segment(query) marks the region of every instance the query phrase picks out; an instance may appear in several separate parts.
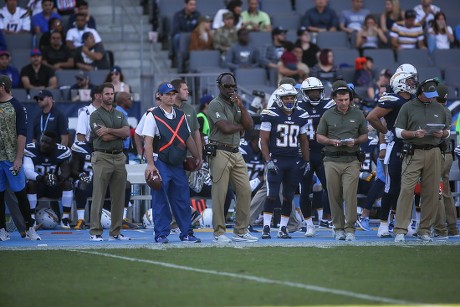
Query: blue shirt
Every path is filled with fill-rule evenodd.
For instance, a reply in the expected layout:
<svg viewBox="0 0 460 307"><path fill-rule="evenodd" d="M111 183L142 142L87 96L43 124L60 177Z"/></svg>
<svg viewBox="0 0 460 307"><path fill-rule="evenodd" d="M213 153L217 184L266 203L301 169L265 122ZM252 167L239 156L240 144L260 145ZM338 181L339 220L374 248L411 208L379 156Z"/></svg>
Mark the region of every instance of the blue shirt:
<svg viewBox="0 0 460 307"><path fill-rule="evenodd" d="M0 74L7 75L12 81L12 88L19 88L20 86L20 82L19 73L17 69L16 68L9 65L8 65L6 69L5 70L1 70L0 68Z"/></svg>
<svg viewBox="0 0 460 307"><path fill-rule="evenodd" d="M333 27L339 28L339 19L335 11L328 6L327 6L322 13L319 13L315 6L314 8L308 10L302 18L302 26L305 26L307 29L311 26L325 29L329 30L332 26Z"/></svg>
<svg viewBox="0 0 460 307"><path fill-rule="evenodd" d="M130 145L130 137L127 137L123 142L123 148L125 149L129 149ZM124 114L127 119L128 119L128 112L123 109L123 108L119 106L118 105L115 109L119 111Z"/></svg>
<svg viewBox="0 0 460 307"><path fill-rule="evenodd" d="M50 18L57 18L61 21L61 17L58 13L52 12L49 18L48 19L45 17L43 12L42 12L32 16L32 25L34 28L39 25L41 33L44 33L49 31L48 23Z"/></svg>

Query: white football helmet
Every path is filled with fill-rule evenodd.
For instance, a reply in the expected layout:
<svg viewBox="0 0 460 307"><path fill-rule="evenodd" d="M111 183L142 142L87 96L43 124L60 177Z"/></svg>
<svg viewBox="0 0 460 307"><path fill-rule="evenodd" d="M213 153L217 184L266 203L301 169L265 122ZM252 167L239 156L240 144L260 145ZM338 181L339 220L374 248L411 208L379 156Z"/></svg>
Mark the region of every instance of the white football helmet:
<svg viewBox="0 0 460 307"><path fill-rule="evenodd" d="M418 79L418 73L416 68L411 64L405 63L407 64L402 64L397 68L395 73L406 73L413 74L415 77L417 81Z"/></svg>
<svg viewBox="0 0 460 307"><path fill-rule="evenodd" d="M199 193L200 193L207 177L210 176L209 171L208 169L202 168L200 170L192 172L190 172L188 180L189 186L194 192Z"/></svg>
<svg viewBox="0 0 460 307"><path fill-rule="evenodd" d="M399 72L401 73L396 73L391 77L390 81L390 85L394 93L405 92L412 94L412 95L416 93L418 85L418 82L416 81L415 77L416 76L411 73L403 73Z"/></svg>
<svg viewBox="0 0 460 307"><path fill-rule="evenodd" d="M200 223L202 228L213 228L212 219L212 209L210 208L206 208L201 214L201 219Z"/></svg>
<svg viewBox="0 0 460 307"><path fill-rule="evenodd" d="M145 213L143 217L143 226L147 229L153 229L154 227L153 217L152 213L152 209L150 207Z"/></svg>
<svg viewBox="0 0 460 307"><path fill-rule="evenodd" d="M291 111L296 108L297 104L297 95L298 93L294 86L290 84L281 84L275 92L275 101L279 107L287 111ZM283 103L282 98L287 96L295 96L296 98L293 102L285 103Z"/></svg>
<svg viewBox="0 0 460 307"><path fill-rule="evenodd" d="M101 226L102 224L103 229L110 229L111 225L111 212L105 209L102 209L101 222Z"/></svg>
<svg viewBox="0 0 460 307"><path fill-rule="evenodd" d="M54 229L59 223L59 219L55 212L50 208L42 208L44 209L40 209L36 215L36 220L37 224L41 224L42 229Z"/></svg>
<svg viewBox="0 0 460 307"><path fill-rule="evenodd" d="M324 87L321 81L315 77L309 77L302 82L301 86L301 90L302 96L304 101L308 101L311 105L315 106L319 104L320 100L324 99ZM312 91L310 90L320 90L320 94L319 98L315 99L311 99L308 93L308 91Z"/></svg>

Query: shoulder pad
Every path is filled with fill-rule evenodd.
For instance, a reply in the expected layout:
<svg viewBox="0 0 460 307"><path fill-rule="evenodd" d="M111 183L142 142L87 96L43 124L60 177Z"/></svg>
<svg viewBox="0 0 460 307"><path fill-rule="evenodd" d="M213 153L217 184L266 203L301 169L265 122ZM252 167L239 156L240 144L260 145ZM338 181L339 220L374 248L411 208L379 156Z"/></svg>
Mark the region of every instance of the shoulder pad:
<svg viewBox="0 0 460 307"><path fill-rule="evenodd" d="M87 146L86 142L82 142L78 141L74 143L71 148L72 151L84 154L89 154L89 153L85 147Z"/></svg>
<svg viewBox="0 0 460 307"><path fill-rule="evenodd" d="M310 117L308 112L303 110L304 109L298 111L305 111L298 116L301 118L308 118Z"/></svg>
<svg viewBox="0 0 460 307"><path fill-rule="evenodd" d="M61 160L65 160L71 157L71 152L69 148L67 147L64 148L66 149L61 150L59 155L56 157Z"/></svg>
<svg viewBox="0 0 460 307"><path fill-rule="evenodd" d="M247 152L244 148L240 146L239 148L239 152L243 155L246 155L247 153Z"/></svg>
<svg viewBox="0 0 460 307"><path fill-rule="evenodd" d="M381 97L379 98L378 103L385 102L396 101L400 100L398 99L400 98L395 95L390 93L387 93L385 94Z"/></svg>
<svg viewBox="0 0 460 307"><path fill-rule="evenodd" d="M325 105L323 108L325 109L329 109L335 106L336 105L335 101L331 98Z"/></svg>
<svg viewBox="0 0 460 307"><path fill-rule="evenodd" d="M267 109L262 110L261 115L274 116L279 116L275 111L275 109L271 108Z"/></svg>

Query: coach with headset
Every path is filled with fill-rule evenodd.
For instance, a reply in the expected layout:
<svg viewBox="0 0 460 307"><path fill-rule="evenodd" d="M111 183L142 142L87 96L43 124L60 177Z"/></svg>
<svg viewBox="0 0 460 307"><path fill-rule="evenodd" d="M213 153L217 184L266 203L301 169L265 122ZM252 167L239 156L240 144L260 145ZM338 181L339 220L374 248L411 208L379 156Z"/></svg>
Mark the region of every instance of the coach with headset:
<svg viewBox="0 0 460 307"><path fill-rule="evenodd" d="M439 185L441 174L442 151L446 151L440 145L443 139L450 138L450 125L447 114L442 105L437 103L435 99L438 95L436 88L439 82L435 79L427 79L420 84L416 93L416 97L402 106L396 120L395 127L396 136L403 139L401 185L401 190L398 198L396 210L396 224L394 230L395 242L404 242L411 216L412 205L415 185L420 179L421 187L421 216L417 234L419 240L431 242L430 229L434 221L439 203Z"/></svg>
<svg viewBox="0 0 460 307"><path fill-rule="evenodd" d="M251 192L246 164L239 150L240 137L244 134L244 130L253 130L253 120L244 106L242 99L237 93L236 79L233 74L227 72L219 75L216 81L220 94L210 102L207 115L209 120L210 129L209 144L205 146L205 153L208 157L212 180L212 189L211 193L212 199L214 238L215 243L228 243L232 241L226 236L226 226L224 212L224 205L229 181L236 192L237 199L233 241L240 242L254 242L258 239L248 234L249 210L251 199Z"/></svg>

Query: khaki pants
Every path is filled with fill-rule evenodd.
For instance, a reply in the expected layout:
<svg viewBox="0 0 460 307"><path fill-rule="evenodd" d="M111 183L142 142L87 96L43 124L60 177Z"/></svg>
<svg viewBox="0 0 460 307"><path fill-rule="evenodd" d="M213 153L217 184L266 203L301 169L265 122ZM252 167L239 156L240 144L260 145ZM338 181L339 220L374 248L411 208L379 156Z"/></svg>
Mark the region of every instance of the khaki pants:
<svg viewBox="0 0 460 307"><path fill-rule="evenodd" d="M127 174L125 166L125 156L123 153L117 154L110 154L94 151L91 160L93 171L93 189L91 210L90 217L90 235L100 235L104 232L100 221L105 197L108 185L110 186L111 208L111 221L110 236L117 236L120 232L122 224L124 205Z"/></svg>
<svg viewBox="0 0 460 307"><path fill-rule="evenodd" d="M355 231L355 224L357 217L357 191L359 180L360 163L357 159L351 162L340 162L328 161L324 162L326 181L329 200L333 224L336 230L344 230L345 232L354 233ZM345 203L345 215L343 206Z"/></svg>
<svg viewBox="0 0 460 307"><path fill-rule="evenodd" d="M458 233L457 222L457 217L455 205L454 200L452 196L449 181L449 175L453 162L453 156L450 154L446 154L444 159L442 162L442 174L441 176L444 188L441 200L441 204L439 205L436 217L435 226L435 230L438 234L443 235L447 235L447 229L453 233ZM447 227L445 226L447 221Z"/></svg>
<svg viewBox="0 0 460 307"><path fill-rule="evenodd" d="M217 150L216 155L210 159L210 167L212 179L212 192L211 190L212 202L213 220L214 236L225 234L226 230L226 226L224 214L224 206L229 180L236 193L235 217L234 234L244 234L248 232L247 228L249 224L249 210L251 199L251 192L246 164L240 152L234 153L222 150Z"/></svg>
<svg viewBox="0 0 460 307"><path fill-rule="evenodd" d="M421 179L421 201L420 205L421 209L421 213L420 222L418 230L418 235L430 235L431 231L431 227L434 223L439 205L439 184L441 176L441 166L442 156L439 148L434 148L430 150L415 149L414 155L405 157L402 164L401 185L401 190L398 198L396 212L396 222L394 230L394 234L406 234L410 223L414 193L414 189L417 182Z"/></svg>

